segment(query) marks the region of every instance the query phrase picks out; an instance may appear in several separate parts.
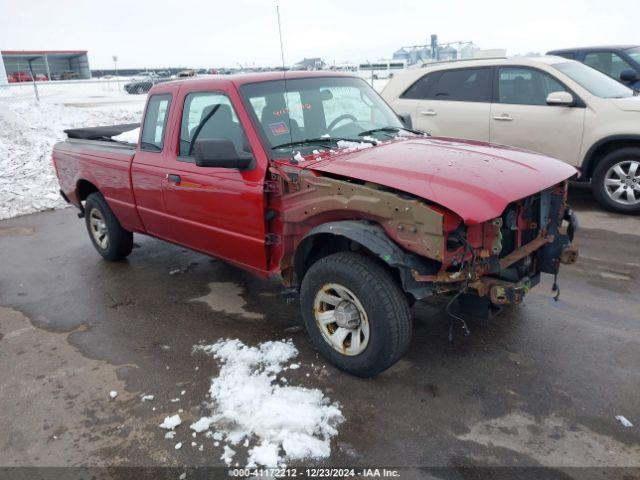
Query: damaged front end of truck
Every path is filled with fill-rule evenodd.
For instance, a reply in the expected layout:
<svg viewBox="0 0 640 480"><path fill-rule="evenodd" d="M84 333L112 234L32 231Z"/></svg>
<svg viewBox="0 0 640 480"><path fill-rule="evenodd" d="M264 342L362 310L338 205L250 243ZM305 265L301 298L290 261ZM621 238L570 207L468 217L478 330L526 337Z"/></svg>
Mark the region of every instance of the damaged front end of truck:
<svg viewBox="0 0 640 480"><path fill-rule="evenodd" d="M268 230L275 233L270 246L272 269L280 271L286 285L296 290L308 267L322 257L340 251L361 251L379 258L398 279L407 295L414 301L440 294L453 294L459 299L462 310L482 317L501 306L519 304L528 290L538 283L542 272L557 276L560 263L574 263L577 257L577 250L573 242L577 224L574 214L567 206L567 180L562 181L541 191L509 203L499 216L477 223L464 221L461 216L438 204L388 186L328 173L302 169L281 163L272 166L268 186Z"/></svg>

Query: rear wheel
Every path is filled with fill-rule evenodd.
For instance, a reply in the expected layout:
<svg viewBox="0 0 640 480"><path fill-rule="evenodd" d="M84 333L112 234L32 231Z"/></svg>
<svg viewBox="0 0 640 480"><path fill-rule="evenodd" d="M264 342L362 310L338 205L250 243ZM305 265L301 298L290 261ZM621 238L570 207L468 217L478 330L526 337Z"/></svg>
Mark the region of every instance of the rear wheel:
<svg viewBox="0 0 640 480"><path fill-rule="evenodd" d="M350 252L341 252L320 259L310 267L303 279L301 287L301 304L303 320L307 331L314 345L331 363L348 372L362 377L373 377L396 363L408 348L411 336L411 315L406 297L398 284L388 271L373 259L364 255Z"/></svg>
<svg viewBox="0 0 640 480"><path fill-rule="evenodd" d="M597 165L592 178L592 188L594 195L600 204L609 210L620 213L640 213L640 148L629 147L614 151L605 156Z"/></svg>
<svg viewBox="0 0 640 480"><path fill-rule="evenodd" d="M89 195L85 203L85 220L88 232L92 242L97 251L107 260L112 261L122 260L130 254L133 248L133 234L122 227L108 205L102 194L96 192Z"/></svg>

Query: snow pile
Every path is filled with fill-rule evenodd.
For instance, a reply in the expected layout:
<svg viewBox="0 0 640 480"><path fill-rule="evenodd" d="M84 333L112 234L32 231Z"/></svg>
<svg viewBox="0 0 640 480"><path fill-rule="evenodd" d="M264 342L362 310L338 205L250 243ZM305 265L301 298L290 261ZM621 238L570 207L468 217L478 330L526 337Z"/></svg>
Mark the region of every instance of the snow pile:
<svg viewBox="0 0 640 480"><path fill-rule="evenodd" d="M64 206L64 201L60 198L58 184L50 157L54 143L66 139L63 129L137 122L141 116L143 104L90 106L85 108L66 106L62 104L21 100L12 98L0 100L0 220L57 207Z"/></svg>
<svg viewBox="0 0 640 480"><path fill-rule="evenodd" d="M163 423L158 426L161 428L171 430L175 429L175 427L179 426L182 422L180 416L177 414L172 416L168 416L164 419Z"/></svg>
<svg viewBox="0 0 640 480"><path fill-rule="evenodd" d="M222 459L229 465L236 452L227 445L237 445L244 440L244 446L249 447L247 463L248 468L260 465L272 467L282 464L284 459L325 458L330 455L330 439L338 433L336 428L344 419L338 405L331 402L320 390L279 384L276 375L283 371L285 363L298 355L297 350L291 341L270 341L253 348L236 339L219 341L212 345L198 346L193 349L212 356L221 363L220 375L212 379L210 390L212 415L199 420L190 427L198 432L207 424L216 431L211 437L226 442Z"/></svg>
<svg viewBox="0 0 640 480"><path fill-rule="evenodd" d="M341 140L337 142L337 147L342 149L346 149L347 152L350 152L370 148L374 145L368 142L357 142Z"/></svg>
<svg viewBox="0 0 640 480"><path fill-rule="evenodd" d="M111 138L117 141L136 144L138 143L140 132L140 126L131 130L127 131L120 134Z"/></svg>

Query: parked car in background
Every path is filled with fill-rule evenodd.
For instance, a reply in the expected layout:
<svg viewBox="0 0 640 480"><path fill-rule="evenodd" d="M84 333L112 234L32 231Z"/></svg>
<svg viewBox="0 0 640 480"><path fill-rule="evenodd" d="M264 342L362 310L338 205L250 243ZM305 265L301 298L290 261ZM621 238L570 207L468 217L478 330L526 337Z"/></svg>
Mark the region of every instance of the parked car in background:
<svg viewBox="0 0 640 480"><path fill-rule="evenodd" d="M608 46L555 50L548 52L548 55L554 55L578 61L598 70L615 79L636 90L640 90L640 46Z"/></svg>
<svg viewBox="0 0 640 480"><path fill-rule="evenodd" d="M66 71L62 73L60 77L61 80L70 80L77 79L79 78L79 74L77 72L73 71Z"/></svg>
<svg viewBox="0 0 640 480"><path fill-rule="evenodd" d="M542 57L463 61L434 64L421 69L407 70L396 75L384 88L382 95L399 114L409 116L414 127L438 136L456 137L513 146L546 154L581 168L581 180L590 181L595 196L602 206L613 211L627 213L640 213L640 98L630 89L600 72L581 63L560 57Z"/></svg>
<svg viewBox="0 0 640 480"><path fill-rule="evenodd" d="M544 273L557 274L561 262L574 262L577 252L571 245L576 220L566 204L567 182L577 171L565 163L538 154L456 140L438 139L404 128L393 111L362 78L325 72L295 72L273 73L211 77L156 85L149 94L141 128L137 144L114 140L137 125L66 130L69 140L56 144L52 156L63 197L80 209L95 249L108 261L122 260L133 251L133 232L154 236L227 261L264 278L280 278L292 294L300 293L302 320L316 348L336 366L357 375L373 376L394 364L408 348L411 336L411 302L446 292L477 315L488 314L491 305L517 305Z"/></svg>
<svg viewBox="0 0 640 480"><path fill-rule="evenodd" d="M142 79L133 81L126 84L124 86L125 91L130 94L146 94L155 84L166 82L170 80L170 78L164 78L156 76L150 76L146 79Z"/></svg>
<svg viewBox="0 0 640 480"><path fill-rule="evenodd" d="M8 74L7 79L9 83L13 83L30 82L34 79L32 77L28 72L18 71L20 72L15 72Z"/></svg>
<svg viewBox="0 0 640 480"><path fill-rule="evenodd" d="M192 69L185 69L187 70L183 70L177 73L177 77L181 78L185 78L192 77L196 76L197 74L196 70Z"/></svg>
<svg viewBox="0 0 640 480"><path fill-rule="evenodd" d="M38 81L47 81L50 79L44 74L40 73L35 75L35 80Z"/></svg>
<svg viewBox="0 0 640 480"><path fill-rule="evenodd" d="M136 80L142 81L143 80L153 80L159 77L158 76L155 72L143 71L145 72L139 72L138 74L134 75L133 79Z"/></svg>

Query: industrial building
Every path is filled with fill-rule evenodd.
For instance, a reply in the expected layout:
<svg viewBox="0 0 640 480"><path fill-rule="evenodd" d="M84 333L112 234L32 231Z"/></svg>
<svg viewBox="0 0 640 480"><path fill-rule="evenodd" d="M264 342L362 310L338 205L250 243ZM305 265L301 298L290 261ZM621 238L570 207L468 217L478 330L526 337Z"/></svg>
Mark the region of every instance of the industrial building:
<svg viewBox="0 0 640 480"><path fill-rule="evenodd" d="M86 50L17 51L7 50L0 53L8 81L9 80L34 76L38 80L54 80L87 79L92 78ZM12 80L16 82L25 80Z"/></svg>
<svg viewBox="0 0 640 480"><path fill-rule="evenodd" d="M407 46L402 47L393 53L393 59L398 60L405 61L407 65L412 65L422 63L428 63L438 61L448 61L464 59L489 58L494 57L502 57L506 56L506 49L479 49L472 41L464 41L448 42L443 44L439 43L437 35L431 35L430 44Z"/></svg>

